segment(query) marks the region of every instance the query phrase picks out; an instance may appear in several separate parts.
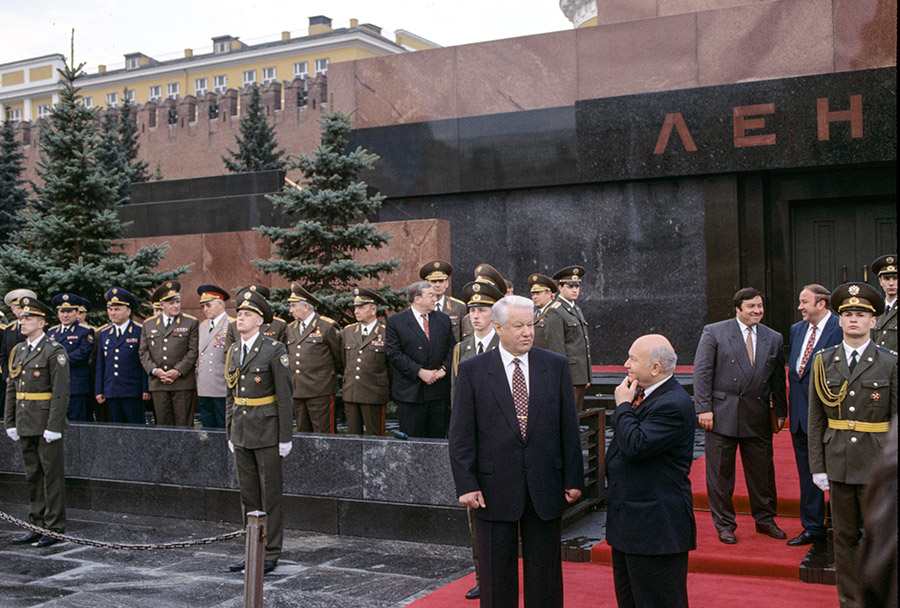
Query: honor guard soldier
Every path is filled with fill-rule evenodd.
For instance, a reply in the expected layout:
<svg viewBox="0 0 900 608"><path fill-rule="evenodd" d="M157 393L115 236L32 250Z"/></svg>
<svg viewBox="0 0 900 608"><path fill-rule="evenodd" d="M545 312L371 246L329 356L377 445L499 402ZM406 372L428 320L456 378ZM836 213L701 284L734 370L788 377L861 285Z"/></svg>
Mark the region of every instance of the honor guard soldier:
<svg viewBox="0 0 900 608"><path fill-rule="evenodd" d="M91 369L89 365L95 342L94 329L79 324L77 318L78 307L82 304L82 298L72 293L60 293L51 298L51 306L56 309L60 323L47 331L47 336L64 347L68 356L70 385L69 390L69 403L67 411L67 419L75 421L89 421L89 415L87 399L91 394Z"/></svg>
<svg viewBox="0 0 900 608"><path fill-rule="evenodd" d="M897 269L898 263L896 253L879 257L872 264L872 270L878 277L880 285L885 295L885 310L883 314L879 315L872 333L872 338L876 344L897 353L898 349L897 327L898 323L897 308L897 298L898 288Z"/></svg>
<svg viewBox="0 0 900 608"><path fill-rule="evenodd" d="M466 307L463 301L451 297L446 293L449 285L449 279L453 272L453 267L447 262L437 260L427 263L421 267L419 275L421 279L429 281L433 288L436 296L435 310L448 315L451 320L452 331L454 338L457 343L461 338L461 322L466 312Z"/></svg>
<svg viewBox="0 0 900 608"><path fill-rule="evenodd" d="M344 371L342 393L347 423L347 432L351 434L384 435L385 407L390 397L389 367L386 356L385 337L385 325L376 318L378 305L386 305L384 298L374 290L358 287L353 290L353 312L357 322L346 327L341 331L342 359Z"/></svg>
<svg viewBox="0 0 900 608"><path fill-rule="evenodd" d="M0 370L4 383L8 380L8 363L10 354L15 345L25 340L21 332L19 321L22 309L20 305L21 298L26 297L36 299L36 295L31 290L25 289L16 289L7 293L4 298L4 302L10 309L14 319L3 326L0 326Z"/></svg>
<svg viewBox="0 0 900 608"><path fill-rule="evenodd" d="M180 282L174 280L163 283L152 293L152 300L160 302L162 306L161 313L144 324L139 345L140 360L145 371L150 375L149 386L157 425L193 426L193 400L196 393L195 367L198 355L198 322L195 317L181 313Z"/></svg>
<svg viewBox="0 0 900 608"><path fill-rule="evenodd" d="M491 285L505 295L511 295L510 282L504 279L498 271L490 265L482 263L477 266L474 271L474 281ZM474 331L468 312L463 319L461 325L461 341L465 340L472 336Z"/></svg>
<svg viewBox="0 0 900 608"><path fill-rule="evenodd" d="M284 319L273 315L271 322L263 324L260 331L264 336L272 338L282 343L286 343L286 337L287 323ZM259 293L268 303L270 300L270 291L268 287L262 285L253 284L240 288L235 301L240 302L245 291L253 291ZM225 349L239 339L239 333L234 325L230 323L226 336Z"/></svg>
<svg viewBox="0 0 900 608"><path fill-rule="evenodd" d="M136 298L128 291L120 287L111 287L104 295L109 323L99 329L94 388L97 403L107 408L110 421L116 423L145 424L144 401L149 400L148 377L140 362L139 351L143 327L130 318L139 305Z"/></svg>
<svg viewBox="0 0 900 608"><path fill-rule="evenodd" d="M581 309L575 304L580 294L580 286L586 271L582 266L570 266L559 271L553 277L559 285L559 294L544 314L544 335L547 349L568 357L578 412L582 411L585 391L589 385L591 376L590 348L588 333L588 326Z"/></svg>
<svg viewBox="0 0 900 608"><path fill-rule="evenodd" d="M293 283L288 301L294 321L288 325L286 342L291 363L293 394L293 405L298 431L303 432L332 433L333 396L338 389L337 374L342 364L341 331L332 319L316 314L314 306L322 305L320 301L298 284Z"/></svg>
<svg viewBox="0 0 900 608"><path fill-rule="evenodd" d="M225 428L225 405L226 389L224 377L225 365L226 337L230 327L234 324L235 319L228 316L225 310L225 303L230 297L226 291L214 285L201 285L197 290L200 300L201 307L206 318L199 326L197 380L198 407L203 427Z"/></svg>
<svg viewBox="0 0 900 608"><path fill-rule="evenodd" d="M558 288L556 282L552 279L542 274L535 273L529 276L527 282L529 286L532 300L535 306L534 317L534 347L548 349L545 334L545 323L544 316L549 307L558 292Z"/></svg>
<svg viewBox="0 0 900 608"><path fill-rule="evenodd" d="M31 524L60 533L65 533L65 505L64 454L62 438L69 401L69 367L66 351L61 345L45 335L44 330L54 311L31 296L20 297L21 314L20 322L25 341L15 346L9 358L9 380L6 389L4 422L7 434L14 441L19 441L25 470L30 503L29 520ZM36 542L40 548L58 543L57 539L34 532L13 539L13 544L31 544Z"/></svg>
<svg viewBox="0 0 900 608"><path fill-rule="evenodd" d="M292 408L289 358L284 344L261 334L261 325L272 322L272 312L266 300L256 291L246 290L238 300L236 322L240 338L227 350L225 375L228 391L226 399L226 434L229 448L234 454L245 527L247 512L262 511L267 514L264 572L268 573L276 567L283 543L282 494L282 460L292 449ZM229 566L230 570L236 572L244 569L245 564L242 560Z"/></svg>
<svg viewBox="0 0 900 608"><path fill-rule="evenodd" d="M857 557L861 516L860 500L870 472L888 433L890 421L897 413L897 356L887 349L876 345L869 337L878 315L884 312L884 302L875 289L868 284L855 282L842 285L831 294L831 308L840 318L844 342L815 354L813 365L812 389L809 395L809 459L813 482L823 491L830 491L838 599L842 608L863 606L856 587L860 567Z"/></svg>

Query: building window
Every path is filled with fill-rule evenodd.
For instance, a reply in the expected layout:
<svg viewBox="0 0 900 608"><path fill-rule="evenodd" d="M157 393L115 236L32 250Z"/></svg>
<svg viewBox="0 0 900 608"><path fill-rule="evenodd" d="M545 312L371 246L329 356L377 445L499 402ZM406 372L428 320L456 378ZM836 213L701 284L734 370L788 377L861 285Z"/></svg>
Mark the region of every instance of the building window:
<svg viewBox="0 0 900 608"><path fill-rule="evenodd" d="M231 50L231 45L230 41L215 42L214 53L217 54L226 53Z"/></svg>
<svg viewBox="0 0 900 608"><path fill-rule="evenodd" d="M271 83L276 81L276 67L269 67L267 68L263 68L262 71L263 85L267 85Z"/></svg>
<svg viewBox="0 0 900 608"><path fill-rule="evenodd" d="M83 97L81 101L82 105L87 108L92 108L93 104L92 97Z"/></svg>
<svg viewBox="0 0 900 608"><path fill-rule="evenodd" d="M224 93L227 88L227 75L213 76L213 81L214 91L217 93Z"/></svg>
<svg viewBox="0 0 900 608"><path fill-rule="evenodd" d="M37 117L40 119L49 119L51 112L51 104L42 104L37 106Z"/></svg>
<svg viewBox="0 0 900 608"><path fill-rule="evenodd" d="M106 94L106 103L107 107L114 107L118 105L118 93L116 92Z"/></svg>
<svg viewBox="0 0 900 608"><path fill-rule="evenodd" d="M10 121L22 121L22 109L18 108L14 109L8 108L6 111L6 119Z"/></svg>
<svg viewBox="0 0 900 608"><path fill-rule="evenodd" d="M124 99L130 102L134 102L135 98L135 91L126 89L124 93Z"/></svg>
<svg viewBox="0 0 900 608"><path fill-rule="evenodd" d="M126 69L131 70L136 69L140 67L140 58L129 58L127 61Z"/></svg>
<svg viewBox="0 0 900 608"><path fill-rule="evenodd" d="M315 75L317 76L321 74L327 74L327 70L329 61L328 57L323 59L319 59L315 60Z"/></svg>
<svg viewBox="0 0 900 608"><path fill-rule="evenodd" d="M168 83L166 86L167 99L174 99L178 97L180 88L179 83Z"/></svg>
<svg viewBox="0 0 900 608"><path fill-rule="evenodd" d="M242 79L242 83L244 86L251 85L256 83L256 70L247 70L243 72Z"/></svg>
<svg viewBox="0 0 900 608"><path fill-rule="evenodd" d="M199 78L194 81L195 96L201 96L205 95L208 91L208 78Z"/></svg>
<svg viewBox="0 0 900 608"><path fill-rule="evenodd" d="M161 100L161 86L157 85L155 86L149 86L148 93L149 101L158 102Z"/></svg>
<svg viewBox="0 0 900 608"><path fill-rule="evenodd" d="M304 61L302 62L298 62L293 64L293 74L294 78L308 78L308 62Z"/></svg>

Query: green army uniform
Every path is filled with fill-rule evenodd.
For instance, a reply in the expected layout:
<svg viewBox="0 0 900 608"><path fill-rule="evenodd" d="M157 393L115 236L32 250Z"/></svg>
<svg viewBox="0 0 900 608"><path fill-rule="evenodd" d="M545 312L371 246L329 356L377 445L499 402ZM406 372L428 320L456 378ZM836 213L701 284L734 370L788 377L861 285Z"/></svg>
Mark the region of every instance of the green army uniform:
<svg viewBox="0 0 900 608"><path fill-rule="evenodd" d="M6 429L14 429L18 433L29 494L29 521L36 526L63 533L66 525L65 502L64 454L62 438L49 442L44 437L44 431L62 434L66 424L66 413L69 402L69 368L67 354L62 345L43 335L31 351L27 342L21 342L14 347L9 359L9 381L6 387L4 421ZM22 298L23 314L39 314L48 318L54 311L26 296ZM46 309L46 313L37 313L38 305Z"/></svg>
<svg viewBox="0 0 900 608"><path fill-rule="evenodd" d="M591 374L590 348L587 322L580 308L576 304L566 301L560 294L549 306L543 317L544 323L543 334L547 349L567 357L574 387L578 411L583 410L583 400L586 387L590 382ZM579 267L570 267L559 272L553 277L560 283L580 283L584 270Z"/></svg>
<svg viewBox="0 0 900 608"><path fill-rule="evenodd" d="M226 373L226 436L233 445L244 521L248 512L259 510L267 514L266 560L276 564L283 545L282 488L282 466L278 443L292 442L292 409L289 359L285 345L258 332L242 363L241 341L236 342L227 350Z"/></svg>
<svg viewBox="0 0 900 608"><path fill-rule="evenodd" d="M538 348L547 349L546 326L545 315L553 301L552 300L543 307L539 308L535 307L534 314L534 331L533 346ZM537 292L551 292L555 295L558 291L555 281L549 277L536 273L529 276L527 282L530 288L530 292L533 294Z"/></svg>
<svg viewBox="0 0 900 608"><path fill-rule="evenodd" d="M390 367L387 360L385 339L386 329L384 322L375 319L373 327L364 334L365 328L359 323L354 323L344 328L341 333L343 375L342 395L349 434L384 435L385 407L390 398ZM366 288L356 287L354 291L354 307L368 304L385 305L386 301L378 293Z"/></svg>
<svg viewBox="0 0 900 608"><path fill-rule="evenodd" d="M858 534L858 523L861 519L860 499L872 466L886 441L890 419L897 414L897 355L869 341L862 351L852 372L843 343L820 352L814 357L812 384L814 388L809 395L808 439L810 470L813 475L827 473L830 490L838 595L842 608L860 606L856 593ZM848 284L850 288L857 287L861 298L854 298L859 302L864 296L863 284ZM871 292L868 297L881 299L875 290L867 286ZM842 286L835 290L836 294L848 286ZM839 306L832 306L839 315Z"/></svg>
<svg viewBox="0 0 900 608"><path fill-rule="evenodd" d="M455 340L459 341L464 333L463 322L467 311L465 303L458 299L444 295L442 301L436 302L436 309L450 316L453 335ZM471 331L471 324L468 329Z"/></svg>
<svg viewBox="0 0 900 608"><path fill-rule="evenodd" d="M899 302L896 298L890 307L885 306L885 312L878 316L872 332L872 340L878 345L898 353L898 339L897 334L898 316L897 311ZM872 270L879 277L897 277L897 256L893 254L879 257L872 264Z"/></svg>
<svg viewBox="0 0 900 608"><path fill-rule="evenodd" d="M287 323L284 319L275 316L271 323L264 323L260 328L260 333L279 342L286 343ZM240 341L240 335L233 321L230 321L226 334L225 349L229 348L234 343Z"/></svg>

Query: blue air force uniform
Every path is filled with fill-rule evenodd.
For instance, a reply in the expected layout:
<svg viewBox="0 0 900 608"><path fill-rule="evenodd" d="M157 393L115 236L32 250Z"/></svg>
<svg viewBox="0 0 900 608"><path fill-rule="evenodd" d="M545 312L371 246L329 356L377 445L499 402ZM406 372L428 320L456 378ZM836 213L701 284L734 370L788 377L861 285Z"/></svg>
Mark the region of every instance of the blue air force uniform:
<svg viewBox="0 0 900 608"><path fill-rule="evenodd" d="M145 424L143 394L148 392L148 377L139 359L139 348L142 332L142 326L130 319L123 330L111 323L100 328L98 336L99 346L97 350L94 393L105 397L109 409L110 421L116 423ZM137 309L137 299L121 287L113 287L106 292L107 306L127 306L132 310Z"/></svg>
<svg viewBox="0 0 900 608"><path fill-rule="evenodd" d="M90 377L91 373L89 362L94 345L94 330L81 325L76 321L68 326L56 325L47 331L47 336L62 345L66 351L70 367L69 372L70 379L69 396L69 403L67 411L67 419L75 421L88 421L87 398L91 391ZM52 297L51 306L57 310L77 310L82 300L78 295L63 293Z"/></svg>

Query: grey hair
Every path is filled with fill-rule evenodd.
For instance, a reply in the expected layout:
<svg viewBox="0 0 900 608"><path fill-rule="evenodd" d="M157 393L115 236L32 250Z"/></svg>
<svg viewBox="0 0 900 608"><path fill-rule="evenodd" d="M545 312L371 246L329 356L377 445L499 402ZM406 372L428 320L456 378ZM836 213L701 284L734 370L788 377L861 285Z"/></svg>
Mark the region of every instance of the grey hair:
<svg viewBox="0 0 900 608"><path fill-rule="evenodd" d="M670 374L674 372L677 361L677 356L675 352L663 345L659 345L650 350L647 363L649 367L656 362L660 363L663 374Z"/></svg>
<svg viewBox="0 0 900 608"><path fill-rule="evenodd" d="M509 308L517 308L526 309L530 311L534 311L534 304L532 300L521 296L513 295L503 297L491 307L492 321L504 328L509 316Z"/></svg>
<svg viewBox="0 0 900 608"><path fill-rule="evenodd" d="M426 281L418 281L408 286L407 291L407 297L409 302L412 303L416 297L420 296L424 290L424 289L432 287L430 282Z"/></svg>

